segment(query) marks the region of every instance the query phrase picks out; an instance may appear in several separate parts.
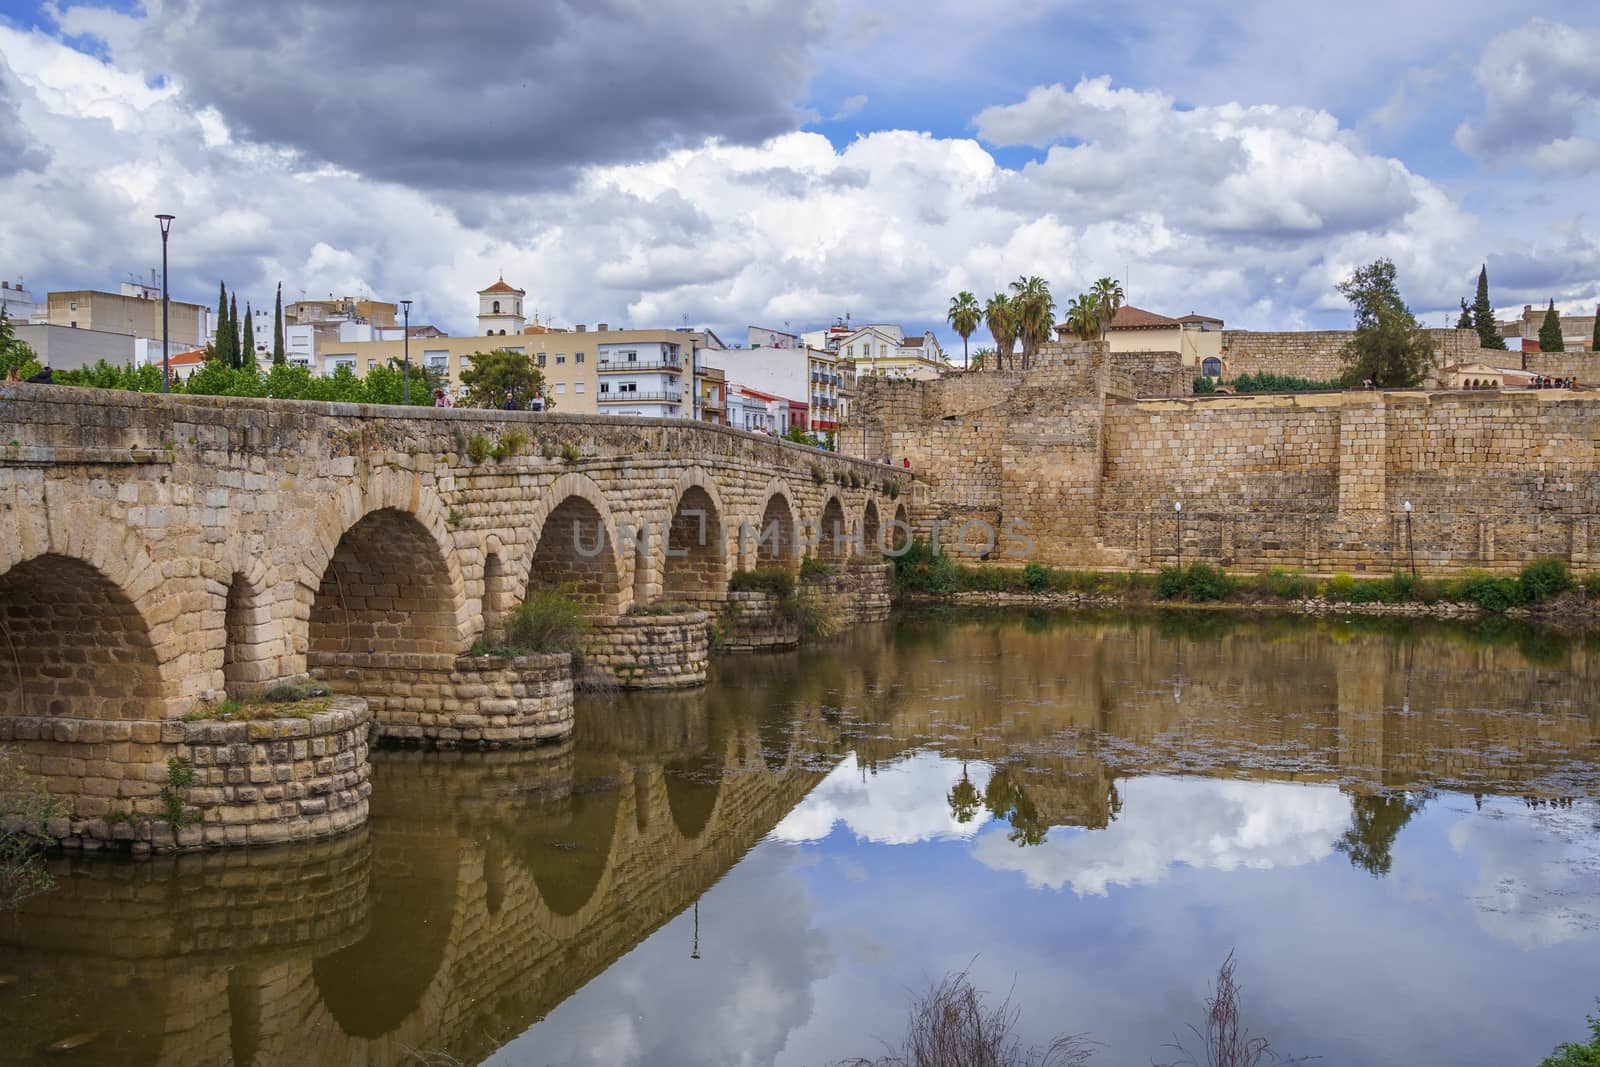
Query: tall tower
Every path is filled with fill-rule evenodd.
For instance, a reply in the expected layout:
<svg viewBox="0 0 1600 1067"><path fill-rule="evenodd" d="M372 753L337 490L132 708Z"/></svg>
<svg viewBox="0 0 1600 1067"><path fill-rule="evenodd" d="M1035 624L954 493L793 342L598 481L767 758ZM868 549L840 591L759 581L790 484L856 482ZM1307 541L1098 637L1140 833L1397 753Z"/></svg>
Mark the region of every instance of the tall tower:
<svg viewBox="0 0 1600 1067"><path fill-rule="evenodd" d="M477 318L480 335L496 335L521 334L526 320L521 307L526 291L507 284L502 276L494 284L478 292L480 307Z"/></svg>

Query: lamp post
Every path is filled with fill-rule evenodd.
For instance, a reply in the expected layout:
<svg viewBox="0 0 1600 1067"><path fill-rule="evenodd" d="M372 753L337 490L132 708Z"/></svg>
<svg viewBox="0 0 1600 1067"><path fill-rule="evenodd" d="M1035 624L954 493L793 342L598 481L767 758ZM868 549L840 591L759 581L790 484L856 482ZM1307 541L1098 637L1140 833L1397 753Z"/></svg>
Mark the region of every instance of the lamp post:
<svg viewBox="0 0 1600 1067"><path fill-rule="evenodd" d="M156 218L160 227L162 242L162 332L163 354L163 394L170 391L169 345L168 340L169 299L167 273L168 263L168 238L171 225L175 217L170 214L156 214Z"/></svg>
<svg viewBox="0 0 1600 1067"><path fill-rule="evenodd" d="M1405 514L1408 555L1412 575L1415 579L1417 575L1414 552L1414 543L1412 533L1412 516L1413 506L1409 500L1405 500L1402 505Z"/></svg>
<svg viewBox="0 0 1600 1067"><path fill-rule="evenodd" d="M1178 568L1182 568L1182 504L1181 500L1176 500L1173 505L1177 524L1176 555Z"/></svg>
<svg viewBox="0 0 1600 1067"><path fill-rule="evenodd" d="M399 301L403 309L404 318L403 333L403 364L404 402L408 407L410 403L409 378L409 312L412 302L409 298Z"/></svg>

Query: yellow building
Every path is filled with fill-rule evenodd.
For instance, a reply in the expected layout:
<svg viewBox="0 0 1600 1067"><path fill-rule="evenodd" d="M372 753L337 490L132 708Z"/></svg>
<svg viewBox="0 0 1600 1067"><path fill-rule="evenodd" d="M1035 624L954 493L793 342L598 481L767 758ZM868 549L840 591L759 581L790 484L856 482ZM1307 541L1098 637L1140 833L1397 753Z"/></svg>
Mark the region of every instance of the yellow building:
<svg viewBox="0 0 1600 1067"><path fill-rule="evenodd" d="M161 341L162 307L159 290L149 286L129 286L136 292L122 294L89 290L50 292L47 297L47 321L49 325L129 335ZM205 344L210 309L201 305L168 299L168 316L172 348Z"/></svg>
<svg viewBox="0 0 1600 1067"><path fill-rule="evenodd" d="M701 421L723 425L727 424L726 377L723 370L715 367L703 366L696 371L695 383L696 409L694 416Z"/></svg>
<svg viewBox="0 0 1600 1067"><path fill-rule="evenodd" d="M1191 313L1180 318L1172 318L1129 305L1119 308L1104 334L1110 352L1178 352L1184 366L1196 368L1199 373L1220 378L1222 371L1221 357L1223 320ZM1059 336L1066 337L1071 333L1064 322L1055 327Z"/></svg>

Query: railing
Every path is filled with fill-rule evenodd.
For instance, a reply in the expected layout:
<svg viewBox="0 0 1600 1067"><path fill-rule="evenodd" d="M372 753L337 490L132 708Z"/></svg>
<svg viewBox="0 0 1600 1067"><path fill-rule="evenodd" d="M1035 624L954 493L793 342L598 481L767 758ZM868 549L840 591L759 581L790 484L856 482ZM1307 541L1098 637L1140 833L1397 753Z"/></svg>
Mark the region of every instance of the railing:
<svg viewBox="0 0 1600 1067"><path fill-rule="evenodd" d="M662 360L640 361L602 361L596 364L597 372L608 373L622 373L638 371L659 370L674 370L681 371L683 366L682 359L669 359Z"/></svg>
<svg viewBox="0 0 1600 1067"><path fill-rule="evenodd" d="M681 392L601 392L596 395L596 402L601 403L628 403L657 402L680 403L682 398Z"/></svg>

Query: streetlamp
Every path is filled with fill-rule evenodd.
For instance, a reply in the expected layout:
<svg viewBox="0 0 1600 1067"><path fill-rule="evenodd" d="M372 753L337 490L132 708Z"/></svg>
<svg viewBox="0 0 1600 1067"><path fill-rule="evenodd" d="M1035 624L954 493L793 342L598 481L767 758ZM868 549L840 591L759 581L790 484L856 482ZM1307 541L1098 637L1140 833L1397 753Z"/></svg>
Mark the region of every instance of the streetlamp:
<svg viewBox="0 0 1600 1067"><path fill-rule="evenodd" d="M409 298L399 301L402 307L404 315L403 338L403 360L404 402L408 407L410 403L409 380L409 312L412 302Z"/></svg>
<svg viewBox="0 0 1600 1067"><path fill-rule="evenodd" d="M1414 543L1412 533L1412 515L1413 507L1408 498L1403 503L1403 509L1405 514L1408 555L1411 571L1413 578L1417 578L1417 571L1414 553Z"/></svg>
<svg viewBox="0 0 1600 1067"><path fill-rule="evenodd" d="M162 257L162 331L163 353L163 394L170 391L170 371L168 338L169 300L167 274L168 260L168 239L170 228L175 216L168 214L156 214L156 218L160 227L163 248Z"/></svg>
<svg viewBox="0 0 1600 1067"><path fill-rule="evenodd" d="M1173 505L1177 524L1177 532L1176 549L1177 565L1181 570L1182 564L1182 504L1181 500L1175 500Z"/></svg>

